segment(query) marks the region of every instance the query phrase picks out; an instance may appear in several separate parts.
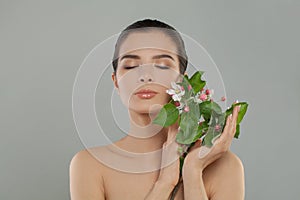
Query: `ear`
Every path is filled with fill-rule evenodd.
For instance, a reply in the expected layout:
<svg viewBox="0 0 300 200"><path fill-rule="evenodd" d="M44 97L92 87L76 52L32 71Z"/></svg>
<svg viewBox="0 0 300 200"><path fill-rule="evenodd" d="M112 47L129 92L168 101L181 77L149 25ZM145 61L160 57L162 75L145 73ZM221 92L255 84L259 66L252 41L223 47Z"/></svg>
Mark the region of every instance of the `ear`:
<svg viewBox="0 0 300 200"><path fill-rule="evenodd" d="M116 89L117 89L119 95L119 88L117 78L114 72L113 72L111 76L112 78L112 80Z"/></svg>

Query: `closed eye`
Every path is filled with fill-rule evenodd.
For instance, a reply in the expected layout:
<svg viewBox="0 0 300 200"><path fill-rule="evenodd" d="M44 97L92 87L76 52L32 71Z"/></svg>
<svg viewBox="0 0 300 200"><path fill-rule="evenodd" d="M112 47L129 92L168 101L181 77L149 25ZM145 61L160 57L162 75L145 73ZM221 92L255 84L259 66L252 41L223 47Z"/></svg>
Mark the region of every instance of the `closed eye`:
<svg viewBox="0 0 300 200"><path fill-rule="evenodd" d="M170 67L168 66L156 65L154 66L160 69L170 69ZM136 67L139 67L137 66L124 66L124 69L128 69L126 70L132 69Z"/></svg>
<svg viewBox="0 0 300 200"><path fill-rule="evenodd" d="M155 65L155 67L157 67L161 69L169 69L171 67L167 66Z"/></svg>
<svg viewBox="0 0 300 200"><path fill-rule="evenodd" d="M124 66L124 69L132 69L136 67L139 67L137 66Z"/></svg>

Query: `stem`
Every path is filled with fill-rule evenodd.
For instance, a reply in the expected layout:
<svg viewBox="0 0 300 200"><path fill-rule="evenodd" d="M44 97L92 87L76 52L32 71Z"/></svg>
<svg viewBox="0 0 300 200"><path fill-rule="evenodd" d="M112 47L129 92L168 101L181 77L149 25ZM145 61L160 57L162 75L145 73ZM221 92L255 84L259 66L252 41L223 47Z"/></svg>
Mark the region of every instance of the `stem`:
<svg viewBox="0 0 300 200"><path fill-rule="evenodd" d="M171 194L170 200L174 200L176 194L178 190L181 183L183 183L182 173L182 169L184 161L184 159L187 154L191 148L195 143L195 142L193 143L189 146L187 150L182 156L181 158L180 156L180 169L179 180L178 182L172 191Z"/></svg>
<svg viewBox="0 0 300 200"><path fill-rule="evenodd" d="M180 185L183 181L182 175L180 175L180 178L178 182L172 191L171 194L170 200L174 200L175 198L175 196L178 190Z"/></svg>

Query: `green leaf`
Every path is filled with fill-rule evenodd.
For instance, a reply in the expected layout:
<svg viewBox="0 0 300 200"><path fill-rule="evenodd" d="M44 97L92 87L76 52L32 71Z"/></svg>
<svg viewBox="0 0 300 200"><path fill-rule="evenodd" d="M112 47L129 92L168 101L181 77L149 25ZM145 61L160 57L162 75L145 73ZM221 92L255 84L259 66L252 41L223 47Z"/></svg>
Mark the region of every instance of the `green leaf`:
<svg viewBox="0 0 300 200"><path fill-rule="evenodd" d="M213 140L214 134L213 136L214 129L213 127L209 127L207 132L204 138L203 142L203 146L207 146L209 147L213 145L212 142L212 138Z"/></svg>
<svg viewBox="0 0 300 200"><path fill-rule="evenodd" d="M202 123L202 124L198 126L197 135L194 137L193 142L194 142L200 138L201 138L204 132L207 131L209 126L207 122L205 121L203 122Z"/></svg>
<svg viewBox="0 0 300 200"><path fill-rule="evenodd" d="M208 129L207 133L206 134L202 143L205 146L209 147L213 146L213 140L214 140L220 136L221 134L221 132L220 131L216 131L214 127L210 126Z"/></svg>
<svg viewBox="0 0 300 200"><path fill-rule="evenodd" d="M175 123L178 118L179 114L179 112L175 105L172 103L168 103L166 104L165 104L156 117L153 121L153 123L160 125L164 127L170 126L171 125Z"/></svg>
<svg viewBox="0 0 300 200"><path fill-rule="evenodd" d="M218 124L223 125L224 125L226 116L226 113L225 112L221 114L218 116Z"/></svg>
<svg viewBox="0 0 300 200"><path fill-rule="evenodd" d="M200 117L200 112L198 104L192 99L190 99L187 101L186 102L189 108L189 115L194 115L195 117L195 118L199 119Z"/></svg>
<svg viewBox="0 0 300 200"><path fill-rule="evenodd" d="M231 114L232 114L234 107L240 105L240 110L238 114L236 125L236 132L234 136L236 138L238 138L240 134L240 123L242 120L246 112L248 107L248 103L246 102L238 102L240 103L232 104L232 106L228 109L227 109L225 113L226 113L226 119L227 121L227 117ZM224 130L224 127L223 128Z"/></svg>
<svg viewBox="0 0 300 200"><path fill-rule="evenodd" d="M242 120L246 112L248 107L248 103L246 102L238 102L240 103L232 104L230 108L226 110L226 120L227 118L230 114L232 114L234 107L240 105L240 107L241 105L240 110L238 114L237 123L238 125Z"/></svg>
<svg viewBox="0 0 300 200"><path fill-rule="evenodd" d="M208 121L210 121L210 118L213 116L218 116L222 114L222 110L221 108L216 102L212 101L204 101L199 104L199 106L200 112L205 120Z"/></svg>
<svg viewBox="0 0 300 200"><path fill-rule="evenodd" d="M221 108L216 102L212 101L211 102L211 108L213 112L219 115L222 114L222 109Z"/></svg>
<svg viewBox="0 0 300 200"><path fill-rule="evenodd" d="M199 92L206 84L206 81L202 80L201 77L202 76L204 72L202 71L198 71L196 72L195 72L189 80L189 82L191 85L195 93L195 94Z"/></svg>
<svg viewBox="0 0 300 200"><path fill-rule="evenodd" d="M234 138L238 138L240 133L240 125L238 124L236 124L236 131L234 137Z"/></svg>
<svg viewBox="0 0 300 200"><path fill-rule="evenodd" d="M205 121L209 121L211 116L210 102L208 101L203 101L205 102L201 102L199 105L200 112L205 120Z"/></svg>
<svg viewBox="0 0 300 200"><path fill-rule="evenodd" d="M239 124L242 120L247 110L248 106L249 105L245 102L240 103L238 104L241 105L240 110L238 114L237 124Z"/></svg>
<svg viewBox="0 0 300 200"><path fill-rule="evenodd" d="M190 144L194 141L193 140L198 133L197 131L198 129L198 118L197 118L193 115L189 114L189 112L187 113L183 113L181 114L180 127L179 131L176 136L176 140L178 143L185 144Z"/></svg>

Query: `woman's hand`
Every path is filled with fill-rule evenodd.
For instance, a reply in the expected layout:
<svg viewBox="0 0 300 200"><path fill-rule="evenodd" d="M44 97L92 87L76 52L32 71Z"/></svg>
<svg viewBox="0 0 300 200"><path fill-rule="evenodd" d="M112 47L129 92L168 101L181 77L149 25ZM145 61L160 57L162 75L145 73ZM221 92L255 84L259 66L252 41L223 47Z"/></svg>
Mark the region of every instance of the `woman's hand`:
<svg viewBox="0 0 300 200"><path fill-rule="evenodd" d="M222 156L225 152L229 150L232 140L236 131L236 124L238 113L240 108L241 107L237 106L235 106L232 114L228 116L224 129L221 135L218 139L213 142L213 146L209 148L205 146L201 146L201 140L198 140L190 150L188 154L186 156L184 161L183 170L183 175L186 174L190 174L192 175L196 173L201 174L204 169L210 164Z"/></svg>
<svg viewBox="0 0 300 200"><path fill-rule="evenodd" d="M178 143L175 141L177 132L178 132L178 127L179 127L177 123L176 123L168 128L168 133L166 142L163 145L161 159L161 167L159 176L154 186L144 199L146 200L159 199L163 200L164 199L169 199L171 195L174 188L179 180L179 176L180 166L179 156L177 152L178 147Z"/></svg>
<svg viewBox="0 0 300 200"><path fill-rule="evenodd" d="M162 154L161 165L160 174L158 180L165 184L175 187L179 180L180 164L178 150L178 146L179 146L175 139L176 139L176 135L178 132L178 123L175 123L168 128L168 133L166 142L163 145Z"/></svg>

